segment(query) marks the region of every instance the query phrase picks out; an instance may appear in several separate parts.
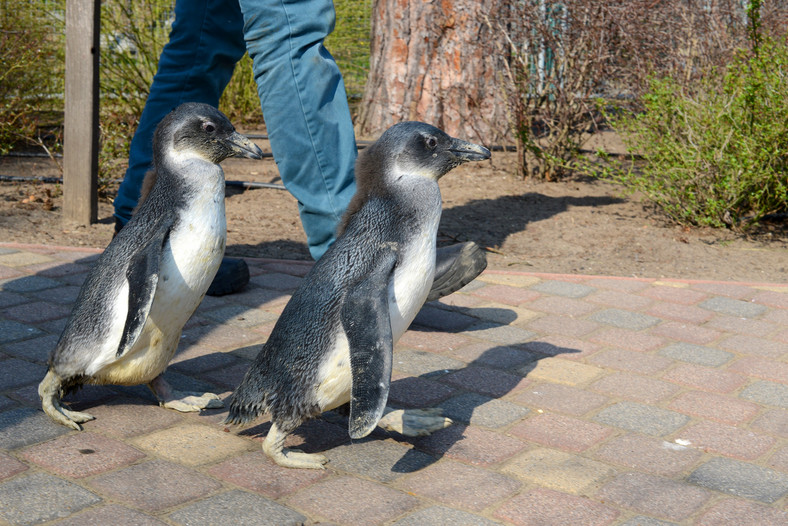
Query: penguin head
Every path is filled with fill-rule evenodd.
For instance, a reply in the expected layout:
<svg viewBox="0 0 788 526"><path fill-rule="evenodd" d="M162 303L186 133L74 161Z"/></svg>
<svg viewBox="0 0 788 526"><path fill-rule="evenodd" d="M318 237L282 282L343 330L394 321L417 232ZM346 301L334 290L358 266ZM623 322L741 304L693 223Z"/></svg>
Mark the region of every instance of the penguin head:
<svg viewBox="0 0 788 526"><path fill-rule="evenodd" d="M491 155L489 150L482 146L452 137L435 127L425 123L412 121L397 124L388 129L370 149L370 154L384 157L393 161L387 168L395 174L404 174L417 175L437 180L452 169L465 162L489 159Z"/></svg>
<svg viewBox="0 0 788 526"><path fill-rule="evenodd" d="M250 140L237 132L225 115L217 109L209 105L201 103L184 103L167 115L158 126L154 138L154 153L163 148L160 154L202 158L207 161L217 164L228 157L243 157L257 159L262 159L262 151Z"/></svg>

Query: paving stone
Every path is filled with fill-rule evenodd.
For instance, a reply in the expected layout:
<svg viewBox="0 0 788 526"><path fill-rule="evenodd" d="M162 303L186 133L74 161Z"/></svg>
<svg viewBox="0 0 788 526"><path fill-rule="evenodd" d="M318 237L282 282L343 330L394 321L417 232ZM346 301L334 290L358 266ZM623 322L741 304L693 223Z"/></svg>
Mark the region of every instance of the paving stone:
<svg viewBox="0 0 788 526"><path fill-rule="evenodd" d="M642 516L638 516L630 519L623 523L619 526L679 526L677 523L666 521L661 520L650 517Z"/></svg>
<svg viewBox="0 0 788 526"><path fill-rule="evenodd" d="M598 305L581 300L554 296L546 296L535 300L528 304L528 308L536 311L567 316L580 317L590 313L598 309Z"/></svg>
<svg viewBox="0 0 788 526"><path fill-rule="evenodd" d="M784 438L788 438L788 411L772 409L765 412L752 423L752 427L756 429L780 436Z"/></svg>
<svg viewBox="0 0 788 526"><path fill-rule="evenodd" d="M221 367L206 371L200 374L200 378L208 381L217 386L219 386L231 391L235 389L240 384L249 368L249 364L239 360L236 364ZM216 389L205 389L213 391Z"/></svg>
<svg viewBox="0 0 788 526"><path fill-rule="evenodd" d="M218 352L214 350L196 345L187 345L184 350L179 350L173 359L170 363L169 368L188 375L193 375L216 369L224 370L236 366L241 362L235 356L225 352ZM244 366L248 368L249 364L243 361Z"/></svg>
<svg viewBox="0 0 788 526"><path fill-rule="evenodd" d="M715 317L714 313L696 306L686 305L682 305L674 303L656 303L644 311L648 314L660 318L696 324L702 324L710 320Z"/></svg>
<svg viewBox="0 0 788 526"><path fill-rule="evenodd" d="M761 409L758 405L728 396L713 393L690 391L677 396L669 405L670 408L684 413L731 424L736 424L746 422L752 419Z"/></svg>
<svg viewBox="0 0 788 526"><path fill-rule="evenodd" d="M293 291L299 286L302 281L301 278L282 273L270 272L254 276L250 279L250 283L262 287L282 291Z"/></svg>
<svg viewBox="0 0 788 526"><path fill-rule="evenodd" d="M519 274L508 274L504 272L489 269L483 273L471 283L474 284L478 282L483 284L488 283L508 285L524 288L538 283L542 281L539 277Z"/></svg>
<svg viewBox="0 0 788 526"><path fill-rule="evenodd" d="M742 318L755 318L767 311L767 307L756 303L724 297L712 297L700 303L699 307L720 313Z"/></svg>
<svg viewBox="0 0 788 526"><path fill-rule="evenodd" d="M72 478L80 478L91 476L130 464L145 457L144 453L134 448L116 440L89 432L82 432L59 437L54 440L28 448L19 453L23 458L59 475Z"/></svg>
<svg viewBox="0 0 788 526"><path fill-rule="evenodd" d="M788 445L777 450L766 462L766 466L772 468L776 469L785 473L788 473Z"/></svg>
<svg viewBox="0 0 788 526"><path fill-rule="evenodd" d="M712 495L710 492L685 483L642 473L631 472L621 474L603 487L596 495L596 499L615 504L647 515L659 517L674 521L682 521L703 507Z"/></svg>
<svg viewBox="0 0 788 526"><path fill-rule="evenodd" d="M717 315L707 323L706 326L730 333L735 333L742 336L760 336L773 333L778 327L775 323L762 318L758 319L750 319L724 315ZM746 338L742 340L746 342Z"/></svg>
<svg viewBox="0 0 788 526"><path fill-rule="evenodd" d="M503 434L472 426L468 427L459 424L455 424L447 428L437 431L426 437L420 437L411 440L417 448L433 455L455 459L471 464L481 466L487 466L499 463L511 457L526 447L522 441L507 434Z"/></svg>
<svg viewBox="0 0 788 526"><path fill-rule="evenodd" d="M417 499L410 495L370 481L349 477L336 477L322 480L292 495L286 502L289 506L340 524L362 524L375 525L388 522L416 507L418 503Z"/></svg>
<svg viewBox="0 0 788 526"><path fill-rule="evenodd" d="M212 463L257 447L256 445L233 434L224 432L217 428L204 425L197 425L185 424L158 431L136 438L131 442L138 448L160 458L188 466L195 466Z"/></svg>
<svg viewBox="0 0 788 526"><path fill-rule="evenodd" d="M736 496L768 503L774 502L785 496L788 492L788 475L752 464L740 461L720 457L716 457L698 467L690 475L687 480L693 484Z"/></svg>
<svg viewBox="0 0 788 526"><path fill-rule="evenodd" d="M521 347L527 351L553 357L561 355L562 358L573 360L581 360L589 356L603 348L600 345L583 340L561 336L551 335L538 340L529 342Z"/></svg>
<svg viewBox="0 0 788 526"><path fill-rule="evenodd" d="M411 330L405 332L397 344L412 349L427 350L435 352L446 352L454 350L468 344L471 340L463 335L448 333L443 331L423 330Z"/></svg>
<svg viewBox="0 0 788 526"><path fill-rule="evenodd" d="M729 283L711 282L709 283L693 283L691 286L692 289L718 296L725 296L736 299L749 299L753 297L755 293L752 287Z"/></svg>
<svg viewBox="0 0 788 526"><path fill-rule="evenodd" d="M20 476L0 485L0 502L4 504L0 508L0 517L13 525L29 525L66 517L78 511L101 501L100 497L77 485L41 472L37 472Z"/></svg>
<svg viewBox="0 0 788 526"><path fill-rule="evenodd" d="M739 397L748 400L760 403L784 408L788 408L788 386L768 381L758 381L750 385L740 392Z"/></svg>
<svg viewBox="0 0 788 526"><path fill-rule="evenodd" d="M723 334L719 331L674 321L666 321L661 324L652 328L651 333L656 336L662 337L674 340L697 344L701 345L713 342Z"/></svg>
<svg viewBox="0 0 788 526"><path fill-rule="evenodd" d="M91 431L98 431L114 437L120 437L125 438L145 434L155 430L168 427L182 420L182 414L175 411L159 407L156 403L133 398L115 397L106 404L90 408L89 413L97 419L84 424L85 429Z"/></svg>
<svg viewBox="0 0 788 526"><path fill-rule="evenodd" d="M46 255L27 251L19 251L0 255L0 264L15 267L25 267L36 264L53 262L53 258Z"/></svg>
<svg viewBox="0 0 788 526"><path fill-rule="evenodd" d="M389 401L395 404L421 408L434 405L455 393L455 389L436 381L415 377L399 377L393 376L389 393Z"/></svg>
<svg viewBox="0 0 788 526"><path fill-rule="evenodd" d="M759 292L753 297L751 301L770 306L786 309L788 308L788 294L785 293L785 289L781 287L781 292L765 290Z"/></svg>
<svg viewBox="0 0 788 526"><path fill-rule="evenodd" d="M53 350L60 336L55 335L47 335L45 336L19 341L2 345L3 352L25 360L43 364L47 363L50 352Z"/></svg>
<svg viewBox="0 0 788 526"><path fill-rule="evenodd" d="M594 455L599 459L656 475L671 476L683 471L696 462L702 455L702 451L674 443L637 434L628 434L612 439L600 447Z"/></svg>
<svg viewBox="0 0 788 526"><path fill-rule="evenodd" d="M696 389L716 392L721 393L729 393L741 387L747 383L746 377L740 374L693 364L680 364L675 367L664 374L662 378L669 381L695 388Z"/></svg>
<svg viewBox="0 0 788 526"><path fill-rule="evenodd" d="M435 458L425 453L397 443L391 440L380 440L373 438L355 440L350 444L344 444L323 453L329 458L330 463L329 467L385 483L390 482L406 474L418 471L435 462Z"/></svg>
<svg viewBox="0 0 788 526"><path fill-rule="evenodd" d="M13 321L9 321L0 319L0 344L3 344L28 338L39 336L44 334L42 331L34 327Z"/></svg>
<svg viewBox="0 0 788 526"><path fill-rule="evenodd" d="M698 520L695 524L699 526L710 526L753 525L769 525L788 524L788 511L779 510L741 499L725 499L716 503L704 514Z"/></svg>
<svg viewBox="0 0 788 526"><path fill-rule="evenodd" d="M125 526L163 526L167 524L149 515L119 505L112 504L91 509L72 516L65 520L56 522L58 526L104 526L112 524L121 524Z"/></svg>
<svg viewBox="0 0 788 526"><path fill-rule="evenodd" d="M446 400L437 405L443 409L443 414L456 422L468 423L491 428L496 428L508 425L527 415L530 409L504 401L491 398L475 393L464 393Z"/></svg>
<svg viewBox="0 0 788 526"><path fill-rule="evenodd" d="M466 363L476 365L481 365L503 369L513 369L538 359L536 355L528 351L506 346L500 346L493 343L480 343L476 344L464 345L457 349L450 350L447 354Z"/></svg>
<svg viewBox="0 0 788 526"><path fill-rule="evenodd" d="M752 335L737 335L726 339L719 344L724 348L740 354L760 355L766 357L778 359L788 351L788 346L779 342L756 337ZM765 334L772 331L763 331L758 334Z"/></svg>
<svg viewBox="0 0 788 526"><path fill-rule="evenodd" d="M623 329L632 330L642 330L659 324L661 320L658 318L644 314L625 310L612 308L613 309L604 309L589 316L589 319L604 324Z"/></svg>
<svg viewBox="0 0 788 526"><path fill-rule="evenodd" d="M189 505L173 513L169 517L174 523L192 526L212 526L226 523L229 519L233 525L242 526L259 526L268 525L272 526L301 525L306 522L306 518L296 511L263 497L238 490L218 494Z"/></svg>
<svg viewBox="0 0 788 526"><path fill-rule="evenodd" d="M215 480L202 474L182 466L161 460L153 460L113 471L90 479L89 484L99 492L117 501L150 513L155 513L166 509L212 493L221 488L221 484Z"/></svg>
<svg viewBox="0 0 788 526"><path fill-rule="evenodd" d="M551 382L573 386L576 386L588 383L603 375L605 371L599 367L575 362L559 358L546 358L525 366L521 369L521 373L526 375L528 380Z"/></svg>
<svg viewBox="0 0 788 526"><path fill-rule="evenodd" d="M328 421L324 418L332 414L330 413L321 418L310 420L301 425L292 433L287 436L284 445L288 448L296 448L307 453L323 452L328 449L347 442L349 440L348 431L347 417L340 417L341 423L337 424ZM264 423L238 432L239 436L253 438L259 446L270 430L271 424L268 420ZM263 417L270 420L269 415Z"/></svg>
<svg viewBox="0 0 788 526"><path fill-rule="evenodd" d="M565 385L550 383L543 383L529 387L517 396L515 401L536 409L545 409L577 416L581 416L605 404L609 399L605 396Z"/></svg>
<svg viewBox="0 0 788 526"><path fill-rule="evenodd" d="M5 308L24 303L29 302L30 298L21 294L13 293L12 292L0 291L0 308ZM0 279L3 279L2 267L0 267Z"/></svg>
<svg viewBox="0 0 788 526"><path fill-rule="evenodd" d="M0 290L6 291L23 293L34 292L49 288L61 286L61 283L52 279L34 275L8 280L7 281L0 283Z"/></svg>
<svg viewBox="0 0 788 526"><path fill-rule="evenodd" d="M10 358L5 360L0 360L0 390L5 391L31 384L38 384L45 375L47 370L46 365L36 364L14 358Z"/></svg>
<svg viewBox="0 0 788 526"><path fill-rule="evenodd" d="M210 467L207 471L210 475L272 499L278 499L314 483L328 475L328 471L286 468L273 463L261 450L256 452L232 457L216 465Z"/></svg>
<svg viewBox="0 0 788 526"><path fill-rule="evenodd" d="M526 482L568 493L586 495L608 477L615 473L615 470L606 464L561 451L544 448L538 448L521 454L508 462L502 467L501 471L518 478Z"/></svg>
<svg viewBox="0 0 788 526"><path fill-rule="evenodd" d="M10 450L49 440L70 431L70 429L56 423L42 412L31 408L19 408L8 410L0 413L0 448Z"/></svg>
<svg viewBox="0 0 788 526"><path fill-rule="evenodd" d="M588 336L589 340L602 344L636 351L647 352L661 347L665 342L664 338L656 336L643 332L612 327L604 327Z"/></svg>
<svg viewBox="0 0 788 526"><path fill-rule="evenodd" d="M450 310L428 306L423 306L415 318L412 324L426 327L451 331L461 331L478 322L477 318L452 310Z"/></svg>
<svg viewBox="0 0 788 526"><path fill-rule="evenodd" d="M620 349L611 349L613 350L602 351L591 356L588 361L594 364L615 369L634 372L646 375L650 375L663 370L670 366L673 362L669 359L661 356L646 354L639 352Z"/></svg>
<svg viewBox="0 0 788 526"><path fill-rule="evenodd" d="M702 421L681 431L677 438L688 441L695 447L714 452L730 457L746 460L754 460L767 452L776 443L774 438L755 433L749 430L709 421Z"/></svg>
<svg viewBox="0 0 788 526"><path fill-rule="evenodd" d="M756 357L747 356L740 359L731 365L730 370L739 372L765 379L788 384L788 363L784 362Z"/></svg>
<svg viewBox="0 0 788 526"><path fill-rule="evenodd" d="M427 378L440 376L461 368L465 367L465 363L439 354L425 351L404 349L395 351L393 358L393 368L397 370L408 374L421 376Z"/></svg>
<svg viewBox="0 0 788 526"><path fill-rule="evenodd" d="M654 285L642 291L641 295L657 300L689 305L695 304L705 299L709 296L704 293L684 287L666 286L659 284L656 281Z"/></svg>
<svg viewBox="0 0 788 526"><path fill-rule="evenodd" d="M598 413L594 420L604 424L617 427L631 431L659 437L669 434L679 429L690 420L687 416L671 411L634 402L621 402L604 409Z"/></svg>
<svg viewBox="0 0 788 526"><path fill-rule="evenodd" d="M513 306L501 307L496 304L492 306L477 306L467 309L454 309L476 318L482 322L488 322L503 325L507 325L519 328L524 327L532 320L542 315L542 313L529 309ZM451 329L451 326L445 326L446 329Z"/></svg>
<svg viewBox="0 0 788 526"><path fill-rule="evenodd" d="M425 497L448 506L457 507L473 511L480 511L514 494L521 485L521 483L498 473L491 472L478 468L444 460L419 472L400 479L396 482L397 486L411 493Z"/></svg>
<svg viewBox="0 0 788 526"><path fill-rule="evenodd" d="M13 476L29 469L27 465L0 451L0 481Z"/></svg>
<svg viewBox="0 0 788 526"><path fill-rule="evenodd" d="M578 452L586 450L604 440L612 434L613 430L604 426L570 417L551 413L544 413L524 421L510 428L509 432L514 435L531 441L569 451Z"/></svg>
<svg viewBox="0 0 788 526"><path fill-rule="evenodd" d="M587 319L580 319L567 316L547 315L527 323L527 327L546 335L550 335L559 334L565 336L576 338L580 338L597 329L600 325Z"/></svg>
<svg viewBox="0 0 788 526"><path fill-rule="evenodd" d="M677 386L651 378L629 373L615 373L604 377L590 385L591 389L608 395L646 403L655 403L671 396L678 390Z"/></svg>
<svg viewBox="0 0 788 526"><path fill-rule="evenodd" d="M524 289L517 286L497 285L487 285L471 292L472 295L480 298L484 298L492 300L498 303L502 303L510 305L518 305L532 301L542 295L537 292L529 289Z"/></svg>
<svg viewBox="0 0 788 526"><path fill-rule="evenodd" d="M734 356L732 353L709 347L682 342L683 343L670 344L659 351L659 355L673 359L695 364L714 367L718 367L730 361Z"/></svg>
<svg viewBox="0 0 788 526"><path fill-rule="evenodd" d="M595 293L585 298L587 301L602 305L624 309L633 310L642 310L652 304L653 300L638 295L616 290L600 290Z"/></svg>
<svg viewBox="0 0 788 526"><path fill-rule="evenodd" d="M581 298L587 296L597 290L592 287L576 283L572 283L564 281L552 280L546 280L531 286L531 290L553 295L571 298Z"/></svg>
<svg viewBox="0 0 788 526"><path fill-rule="evenodd" d="M392 526L441 526L452 525L475 526L493 526L502 524L499 522L466 512L459 510L438 506L431 506L431 507L415 512L395 522Z"/></svg>
<svg viewBox="0 0 788 526"><path fill-rule="evenodd" d="M68 316L71 310L70 306L59 305L49 302L38 301L19 305L5 309L2 313L3 317L14 320L30 324L34 324Z"/></svg>
<svg viewBox="0 0 788 526"><path fill-rule="evenodd" d="M440 306L444 308L472 308L486 303L485 299L465 293L461 294L453 294L444 297L434 302L430 302L436 307Z"/></svg>
<svg viewBox="0 0 788 526"><path fill-rule="evenodd" d="M480 322L468 328L462 335L506 345L521 345L531 340L538 335L534 332L517 327L486 322Z"/></svg>
<svg viewBox="0 0 788 526"><path fill-rule="evenodd" d="M265 311L236 304L231 304L201 313L202 317L207 318L221 324L226 324L231 326L247 328L257 326L264 323L274 321L279 317L274 314Z"/></svg>
<svg viewBox="0 0 788 526"><path fill-rule="evenodd" d="M511 499L500 507L495 513L495 517L508 521L518 526L545 525L566 525L605 526L612 523L620 513L616 510L586 498L567 494L548 489L537 489L530 490Z"/></svg>
<svg viewBox="0 0 788 526"><path fill-rule="evenodd" d="M520 376L511 374L495 369L477 366L469 366L441 377L439 381L464 389L495 397L501 397L511 392L515 392L525 386L527 381Z"/></svg>

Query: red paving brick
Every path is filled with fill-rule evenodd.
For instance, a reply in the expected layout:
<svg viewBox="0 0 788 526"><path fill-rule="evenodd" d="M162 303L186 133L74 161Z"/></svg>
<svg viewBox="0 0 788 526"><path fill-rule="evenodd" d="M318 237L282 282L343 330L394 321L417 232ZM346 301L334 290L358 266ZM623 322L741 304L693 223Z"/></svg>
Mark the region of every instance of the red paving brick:
<svg viewBox="0 0 788 526"><path fill-rule="evenodd" d="M700 509L712 496L711 492L686 483L646 474L633 472L621 474L612 481L608 483L597 493L596 498L608 503L618 505L641 513L674 521L682 521Z"/></svg>
<svg viewBox="0 0 788 526"><path fill-rule="evenodd" d="M667 368L674 362L671 359L656 355L649 355L639 352L620 349L611 350L598 352L588 359L589 362L600 366L621 370L634 372L647 375L651 375Z"/></svg>
<svg viewBox="0 0 788 526"><path fill-rule="evenodd" d="M694 464L701 458L702 454L699 450L658 439L637 434L629 434L619 437L613 438L598 449L595 456L610 463L617 464L656 475L669 476L677 474L687 469Z"/></svg>
<svg viewBox="0 0 788 526"><path fill-rule="evenodd" d="M757 404L717 394L693 391L678 395L669 405L670 408L683 413L710 419L725 423L736 424L749 421L757 414L760 408Z"/></svg>
<svg viewBox="0 0 788 526"><path fill-rule="evenodd" d="M743 375L739 374L699 365L682 363L665 373L662 378L666 380L698 389L722 393L729 393L743 386L747 383L747 378Z"/></svg>
<svg viewBox="0 0 788 526"><path fill-rule="evenodd" d="M753 357L744 357L731 365L730 370L747 374L757 377L788 384L788 363L780 362L763 358Z"/></svg>
<svg viewBox="0 0 788 526"><path fill-rule="evenodd" d="M318 470L292 469L279 466L269 459L263 452L259 451L232 458L206 469L208 473L217 478L273 499L277 499L306 487L327 476L329 472Z"/></svg>
<svg viewBox="0 0 788 526"><path fill-rule="evenodd" d="M662 346L666 343L666 339L644 332L611 327L607 327L599 330L588 336L588 340L598 343L636 351L646 352L654 350Z"/></svg>
<svg viewBox="0 0 788 526"><path fill-rule="evenodd" d="M522 450L526 447L526 443L514 437L479 428L456 423L448 428L436 432L429 436L415 439L413 441L417 448L435 455L444 456L476 465L487 466L504 461Z"/></svg>
<svg viewBox="0 0 788 526"><path fill-rule="evenodd" d="M703 514L696 523L699 526L711 526L754 525L771 525L788 524L788 511L768 507L741 499L725 499L713 505L709 511Z"/></svg>
<svg viewBox="0 0 788 526"><path fill-rule="evenodd" d="M676 435L682 439L689 441L693 446L708 451L716 452L726 456L743 460L754 460L767 452L775 444L775 439L749 430L715 422L704 421L697 424L686 427Z"/></svg>
<svg viewBox="0 0 788 526"><path fill-rule="evenodd" d="M534 417L512 427L509 432L518 437L561 449L576 452L583 451L595 445L608 437L613 433L613 429L592 422L588 422L575 418L562 415L545 413Z"/></svg>
<svg viewBox="0 0 788 526"><path fill-rule="evenodd" d="M27 470L28 468L25 464L1 452L0 453L0 481L7 478Z"/></svg>
<svg viewBox="0 0 788 526"><path fill-rule="evenodd" d="M551 383L543 383L530 386L515 398L516 402L535 409L545 409L576 416L581 416L605 404L609 400L606 396L570 386Z"/></svg>
<svg viewBox="0 0 788 526"><path fill-rule="evenodd" d="M679 341L697 344L699 345L708 344L718 339L723 334L719 331L695 326L680 322L668 321L654 327L650 331L653 335Z"/></svg>
<svg viewBox="0 0 788 526"><path fill-rule="evenodd" d="M612 523L620 513L616 510L586 498L571 495L548 489L533 489L510 500L503 505L495 512L495 516L500 519L505 520L517 525L528 526L538 525L551 526L573 525L594 526L604 526Z"/></svg>
<svg viewBox="0 0 788 526"><path fill-rule="evenodd" d="M651 378L625 372L605 376L588 387L597 392L613 397L617 397L647 403L656 403L673 395L679 388L674 385Z"/></svg>

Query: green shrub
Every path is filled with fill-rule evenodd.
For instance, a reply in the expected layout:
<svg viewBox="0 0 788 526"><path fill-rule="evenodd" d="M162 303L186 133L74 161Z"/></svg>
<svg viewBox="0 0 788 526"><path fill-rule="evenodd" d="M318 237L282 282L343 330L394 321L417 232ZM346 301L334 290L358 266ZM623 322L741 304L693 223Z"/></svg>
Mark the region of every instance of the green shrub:
<svg viewBox="0 0 788 526"><path fill-rule="evenodd" d="M756 52L741 52L728 67L715 70L690 93L671 78L651 79L649 92L643 98L644 111L613 119L630 151L642 156L643 162L636 164L637 168L624 169L619 165L605 173L633 190L640 191L678 223L696 225L746 227L758 222L765 214L788 210L788 41L776 42L762 38Z"/></svg>

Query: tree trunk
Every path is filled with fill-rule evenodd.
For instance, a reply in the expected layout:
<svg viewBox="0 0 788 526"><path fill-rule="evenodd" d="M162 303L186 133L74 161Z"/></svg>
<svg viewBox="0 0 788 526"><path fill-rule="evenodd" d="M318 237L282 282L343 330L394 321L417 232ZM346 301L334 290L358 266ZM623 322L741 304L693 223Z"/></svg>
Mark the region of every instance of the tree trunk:
<svg viewBox="0 0 788 526"><path fill-rule="evenodd" d="M372 17L370 72L356 126L357 135L364 137L374 137L395 123L406 120L419 120L435 125L451 135L486 144L511 143L510 122L502 82L500 54L495 52L497 44L492 39L503 37L492 33L485 21L485 15L494 21L505 8L506 0L430 0L411 2L404 0L375 0Z"/></svg>

